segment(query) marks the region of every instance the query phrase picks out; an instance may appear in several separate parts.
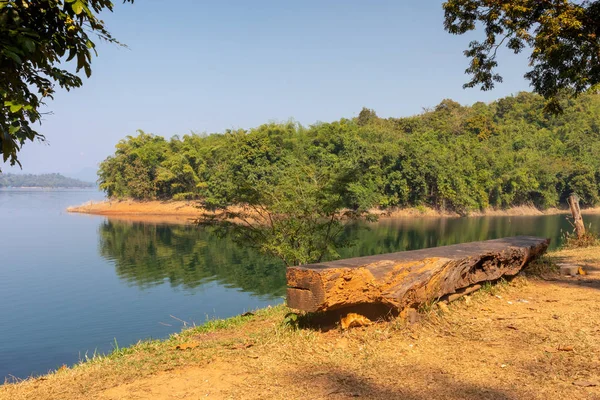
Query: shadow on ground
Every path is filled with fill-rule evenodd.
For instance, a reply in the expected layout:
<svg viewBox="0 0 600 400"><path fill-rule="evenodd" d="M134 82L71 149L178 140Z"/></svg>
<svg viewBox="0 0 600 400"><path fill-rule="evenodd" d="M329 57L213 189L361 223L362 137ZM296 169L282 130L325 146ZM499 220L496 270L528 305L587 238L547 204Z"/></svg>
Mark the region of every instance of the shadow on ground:
<svg viewBox="0 0 600 400"><path fill-rule="evenodd" d="M307 394L307 398L320 398L341 399L345 398L378 399L426 400L435 399L445 399L478 400L482 399L497 400L515 400L519 398L515 395L509 395L505 391L487 387L485 385L477 386L468 383L456 381L442 371L433 374L431 370L414 367L420 375L419 381L409 382L398 381L388 385L377 382L375 378L362 376L355 373L338 369L324 373L299 373L289 377L290 381L300 385L307 384L312 388L312 394ZM401 387L406 383L408 383L405 387Z"/></svg>
<svg viewBox="0 0 600 400"><path fill-rule="evenodd" d="M545 281L574 286L579 287L595 289L600 290L600 266L596 263L584 261L573 261L569 256L554 256L552 259L552 263L556 264L556 270L559 269L558 264L564 263L579 266L585 271L585 275L566 276L558 274L558 273L552 276L548 276L543 278Z"/></svg>

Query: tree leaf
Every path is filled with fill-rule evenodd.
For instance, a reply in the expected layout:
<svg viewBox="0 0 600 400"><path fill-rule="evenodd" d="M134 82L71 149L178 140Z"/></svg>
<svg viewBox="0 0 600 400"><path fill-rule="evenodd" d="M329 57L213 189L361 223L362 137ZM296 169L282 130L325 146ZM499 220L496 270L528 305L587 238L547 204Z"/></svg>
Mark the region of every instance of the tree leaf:
<svg viewBox="0 0 600 400"><path fill-rule="evenodd" d="M19 111L23 108L23 105L21 104L12 104L10 107L10 111L14 113L18 112Z"/></svg>
<svg viewBox="0 0 600 400"><path fill-rule="evenodd" d="M19 64L22 64L22 60L19 56L18 54L7 49L4 49L4 54Z"/></svg>
<svg viewBox="0 0 600 400"><path fill-rule="evenodd" d="M36 47L34 40L28 39L27 38L23 40L23 44L26 49L30 52L34 52Z"/></svg>
<svg viewBox="0 0 600 400"><path fill-rule="evenodd" d="M72 9L75 14L79 15L83 11L83 7L84 5L81 0L76 0L72 5Z"/></svg>

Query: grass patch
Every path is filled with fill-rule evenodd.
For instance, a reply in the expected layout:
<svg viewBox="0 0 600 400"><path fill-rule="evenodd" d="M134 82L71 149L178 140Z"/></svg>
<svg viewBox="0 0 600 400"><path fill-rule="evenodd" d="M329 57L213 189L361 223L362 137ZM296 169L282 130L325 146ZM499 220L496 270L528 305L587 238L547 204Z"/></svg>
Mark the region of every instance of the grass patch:
<svg viewBox="0 0 600 400"><path fill-rule="evenodd" d="M588 230L592 227L588 227L588 229L582 237L578 238L576 234L571 232L565 232L563 236L563 243L561 247L563 249L570 249L585 248L594 247L600 245L600 240L597 234Z"/></svg>
<svg viewBox="0 0 600 400"><path fill-rule="evenodd" d="M438 299L434 299L434 300L427 301L418 306L418 310L417 308L418 313L423 315L428 316L433 313L437 313L439 310L437 306L437 305L439 301Z"/></svg>
<svg viewBox="0 0 600 400"><path fill-rule="evenodd" d="M183 329L181 332L172 334L166 339L155 339L141 340L129 347L120 347L115 339L112 352L105 354L94 352L92 356L84 355L79 363L70 368L61 367L50 374L62 373L67 369L79 370L95 366L103 366L107 364L121 365L127 368L138 367L152 359L151 363L146 365L142 369L154 370L153 366L163 363L174 366L183 365L190 359L189 355L194 353L183 351L173 351L177 346L196 339L201 335L215 333L211 340L204 343L199 347L204 350L216 347L224 342L231 341L231 336L217 334L229 331L243 332L242 327L251 322L271 320L282 320L288 309L283 305L273 306L225 319L212 319L201 325Z"/></svg>
<svg viewBox="0 0 600 400"><path fill-rule="evenodd" d="M552 256L544 255L529 263L522 271L525 276L532 277L537 277L539 278L549 274L553 274L558 273L559 269L554 260Z"/></svg>
<svg viewBox="0 0 600 400"><path fill-rule="evenodd" d="M494 296L506 291L510 283L504 278L500 278L499 280L495 281L487 281L483 283L481 289L478 291L483 294Z"/></svg>

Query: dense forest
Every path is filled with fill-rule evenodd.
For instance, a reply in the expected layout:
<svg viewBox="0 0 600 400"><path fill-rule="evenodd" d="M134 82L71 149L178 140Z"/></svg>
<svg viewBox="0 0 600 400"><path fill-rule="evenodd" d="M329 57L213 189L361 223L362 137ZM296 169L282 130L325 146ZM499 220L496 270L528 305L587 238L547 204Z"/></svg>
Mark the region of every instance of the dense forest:
<svg viewBox="0 0 600 400"><path fill-rule="evenodd" d="M379 118L373 110L363 109L357 117L328 123L319 123L306 127L295 122L271 123L247 130L229 130L223 133L177 136L169 140L143 132L120 141L114 154L100 164L100 187L112 198L159 199L204 199L205 203L218 205L236 193L240 202L251 201L260 186L264 191L285 179L299 182L307 176L329 182L324 188L329 196L340 195L351 207L374 206L382 208L427 206L461 213L493 207L502 208L527 204L542 208L557 206L573 191L579 195L584 206L597 205L600 198L600 95L591 93L566 101L562 115L545 115L543 97L524 92L487 104L477 103L465 107L448 99L418 115L402 118Z"/></svg>
<svg viewBox="0 0 600 400"><path fill-rule="evenodd" d="M94 187L93 183L86 182L79 180L67 177L57 173L33 175L34 174L18 174L0 173L0 187L34 187L57 188L87 188Z"/></svg>

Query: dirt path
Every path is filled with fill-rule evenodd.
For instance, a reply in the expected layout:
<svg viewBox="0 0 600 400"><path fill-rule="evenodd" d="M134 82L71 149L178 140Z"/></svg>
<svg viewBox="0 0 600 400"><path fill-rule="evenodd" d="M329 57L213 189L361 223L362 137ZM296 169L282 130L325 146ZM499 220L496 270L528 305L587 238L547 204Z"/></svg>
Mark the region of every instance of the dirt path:
<svg viewBox="0 0 600 400"><path fill-rule="evenodd" d="M600 399L600 380L600 248L554 253L553 259L581 263L589 275L573 277L546 276L546 280L518 278L508 284L488 288L449 306L450 313L443 314L435 307L422 310L427 316L420 322L411 326L398 320L346 331L291 330L282 326L284 308L249 317L249 322L209 332L192 332L179 338L179 343L191 343L196 348L182 351L174 349L173 343L143 347L131 354L17 384L0 387L0 399L189 399L210 398L243 399L343 399L347 398L424 400L431 399Z"/></svg>

